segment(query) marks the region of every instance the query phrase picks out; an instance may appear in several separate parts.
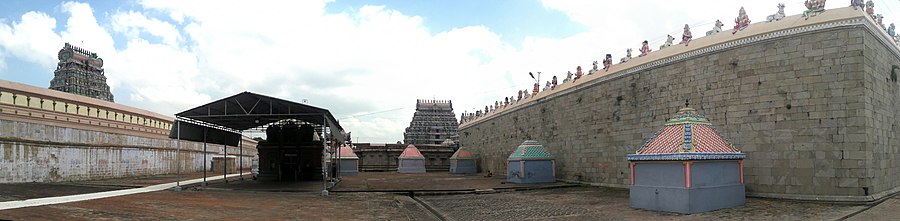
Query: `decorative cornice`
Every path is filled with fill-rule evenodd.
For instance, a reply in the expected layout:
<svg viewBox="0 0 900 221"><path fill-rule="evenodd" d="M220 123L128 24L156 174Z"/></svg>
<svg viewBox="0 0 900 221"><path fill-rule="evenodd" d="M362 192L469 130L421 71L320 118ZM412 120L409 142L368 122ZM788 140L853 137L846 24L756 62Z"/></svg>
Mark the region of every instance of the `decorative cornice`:
<svg viewBox="0 0 900 221"><path fill-rule="evenodd" d="M630 154L626 156L629 161L674 161L697 160L738 160L746 158L746 154L742 153L716 153L694 152L684 152L680 153L675 153L653 154Z"/></svg>

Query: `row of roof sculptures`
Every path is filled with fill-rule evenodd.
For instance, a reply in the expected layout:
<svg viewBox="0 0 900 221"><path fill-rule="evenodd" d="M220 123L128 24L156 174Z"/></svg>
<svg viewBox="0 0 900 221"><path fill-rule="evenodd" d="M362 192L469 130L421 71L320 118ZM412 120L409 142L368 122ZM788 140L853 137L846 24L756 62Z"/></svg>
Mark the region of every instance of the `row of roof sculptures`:
<svg viewBox="0 0 900 221"><path fill-rule="evenodd" d="M537 81L530 93L527 89L518 91L518 96L504 97L503 101L497 101L492 105L486 105L483 111L479 110L474 113L464 113L460 120L463 123L474 120L495 111L506 108L510 105L536 95L541 92L540 85ZM863 0L851 0L850 7L862 9L884 30L889 34L897 44L900 44L900 37L895 32L895 25L891 24L887 27L882 23L883 15L874 13L874 2L868 0L864 5ZM807 9L802 15L806 20L824 12L825 8L826 0L805 0L804 4ZM750 19L745 10L742 6L738 12L738 16L734 18L735 25L733 26L732 34L742 31L750 25ZM778 11L774 14L767 16L767 22L776 22L781 20L786 17L784 12L785 4L781 3L777 5ZM689 24L684 24L680 45L681 44L688 46L693 37ZM570 70L562 83L576 82L583 77L581 66L577 66L573 79L573 74ZM607 53L601 63L603 72L608 71L613 64L612 55ZM652 52L648 41L644 40L639 51L638 57L642 57L648 55ZM713 29L706 32L706 36L714 35L722 31L723 24L720 20L716 20ZM547 81L542 91L549 91L555 90L558 84L556 76L553 76L552 81ZM632 48L627 48L625 57L620 58L620 63L626 63L632 59ZM665 43L658 48L662 49L673 46L674 37L668 35ZM587 76L599 72L598 62L594 60L592 69L588 71Z"/></svg>

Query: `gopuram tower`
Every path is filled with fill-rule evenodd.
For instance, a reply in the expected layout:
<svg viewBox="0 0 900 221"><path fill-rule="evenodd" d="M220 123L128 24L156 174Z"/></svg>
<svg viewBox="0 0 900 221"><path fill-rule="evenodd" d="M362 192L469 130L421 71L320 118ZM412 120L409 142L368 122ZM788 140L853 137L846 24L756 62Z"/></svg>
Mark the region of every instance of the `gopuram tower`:
<svg viewBox="0 0 900 221"><path fill-rule="evenodd" d="M458 133L458 122L452 107L452 102L448 100L421 100L417 100L415 113L409 127L406 128L404 135L404 142L407 144L413 144L417 145L424 144L442 144L445 140L449 139L457 144L459 138Z"/></svg>
<svg viewBox="0 0 900 221"><path fill-rule="evenodd" d="M114 98L110 91L110 88L106 82L106 78L104 74L103 61L97 54L65 42L64 46L58 53L59 60L57 68L54 72L54 78L51 80L49 89L80 95L112 102L114 102Z"/></svg>

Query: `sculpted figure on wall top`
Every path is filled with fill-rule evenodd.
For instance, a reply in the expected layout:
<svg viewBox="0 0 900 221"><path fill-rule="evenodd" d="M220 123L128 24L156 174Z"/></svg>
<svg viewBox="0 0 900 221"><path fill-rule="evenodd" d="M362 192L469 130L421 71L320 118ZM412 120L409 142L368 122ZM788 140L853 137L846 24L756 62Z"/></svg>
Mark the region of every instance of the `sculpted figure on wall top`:
<svg viewBox="0 0 900 221"><path fill-rule="evenodd" d="M735 19L735 24L734 29L732 33L733 34L744 29L749 26L750 22L750 20L743 6L739 10L739 14Z"/></svg>

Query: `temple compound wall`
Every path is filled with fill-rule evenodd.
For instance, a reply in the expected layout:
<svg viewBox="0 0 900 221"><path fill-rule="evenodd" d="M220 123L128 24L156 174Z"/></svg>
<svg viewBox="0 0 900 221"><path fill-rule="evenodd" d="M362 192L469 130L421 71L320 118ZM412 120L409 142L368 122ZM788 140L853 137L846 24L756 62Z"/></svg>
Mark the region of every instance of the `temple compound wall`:
<svg viewBox="0 0 900 221"><path fill-rule="evenodd" d="M204 171L204 148L202 143L175 140L167 138L174 118L131 107L72 94L0 80L0 183L73 181L175 173L180 169L182 173ZM238 157L235 166L241 161L245 172L249 171L251 161L256 154L256 142L250 139L243 139L243 151L235 147L227 147L228 156ZM226 152L222 145L207 145L206 158L207 169L211 169L212 157L220 157Z"/></svg>
<svg viewBox="0 0 900 221"><path fill-rule="evenodd" d="M359 156L359 171L396 171L398 167L398 158L407 146L407 144L400 144L362 143L354 143L354 152ZM448 171L450 168L450 159L454 152L453 148L448 146L423 144L416 146L425 158L424 163L427 171Z"/></svg>
<svg viewBox="0 0 900 221"><path fill-rule="evenodd" d="M524 140L538 140L557 158L557 177L562 180L605 186L628 187L630 174L626 155L634 152L659 129L664 127L664 121L687 104L714 122L713 126L747 156L743 165L747 195L811 200L872 201L896 192L900 186L900 139L896 131L900 125L900 82L900 50L875 22L861 13L842 8L828 11L807 21L792 16L778 22L754 24L735 35L725 32L692 41L690 47L676 45L612 67L608 72L586 76L578 82L565 84L461 125L460 130L461 145L470 147L479 157L480 171L506 172L506 157Z"/></svg>

